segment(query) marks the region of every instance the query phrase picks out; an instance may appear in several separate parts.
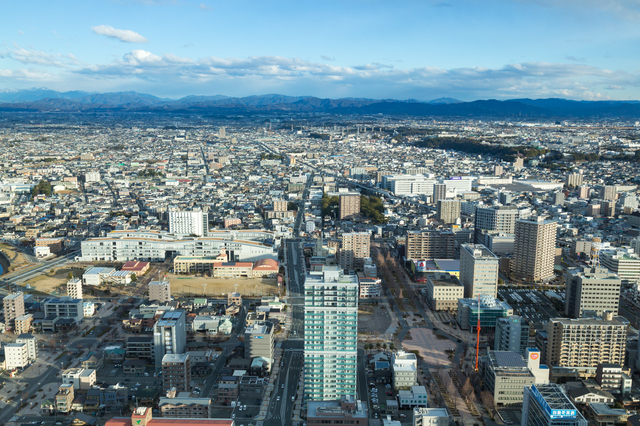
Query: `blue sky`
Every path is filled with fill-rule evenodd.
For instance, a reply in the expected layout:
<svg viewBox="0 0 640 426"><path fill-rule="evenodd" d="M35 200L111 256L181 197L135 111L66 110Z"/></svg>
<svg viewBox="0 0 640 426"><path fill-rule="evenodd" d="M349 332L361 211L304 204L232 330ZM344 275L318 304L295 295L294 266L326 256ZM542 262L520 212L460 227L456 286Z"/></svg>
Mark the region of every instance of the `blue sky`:
<svg viewBox="0 0 640 426"><path fill-rule="evenodd" d="M377 1L373 0L313 1L110 0L54 1L2 1L0 13L4 18L0 30L0 90L45 87L59 91L76 90L103 92L130 90L173 98L189 95L212 95L243 96L272 93L317 96L327 98L354 97L428 100L447 96L463 100L561 97L571 99L640 99L640 0L465 0Z"/></svg>

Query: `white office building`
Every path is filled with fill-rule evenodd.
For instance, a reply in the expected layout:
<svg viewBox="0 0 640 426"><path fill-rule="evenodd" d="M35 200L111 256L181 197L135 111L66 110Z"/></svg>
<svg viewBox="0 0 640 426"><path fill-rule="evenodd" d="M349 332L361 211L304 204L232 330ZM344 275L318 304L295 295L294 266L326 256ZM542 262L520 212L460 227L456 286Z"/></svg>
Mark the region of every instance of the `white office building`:
<svg viewBox="0 0 640 426"><path fill-rule="evenodd" d="M208 213L200 211L173 211L169 213L169 232L178 236L208 236Z"/></svg>
<svg viewBox="0 0 640 426"><path fill-rule="evenodd" d="M465 298L476 298L480 295L485 295L493 297L497 297L497 290L499 266L499 259L483 245L479 244L462 244L460 247L460 282L464 285Z"/></svg>
<svg viewBox="0 0 640 426"><path fill-rule="evenodd" d="M413 426L449 426L453 423L453 419L449 414L446 408L436 408L418 407L413 409L414 419Z"/></svg>
<svg viewBox="0 0 640 426"><path fill-rule="evenodd" d="M29 333L23 333L22 335L21 333L15 342L19 344L23 343L27 345L27 354L29 361L35 361L38 357L38 351L37 338Z"/></svg>
<svg viewBox="0 0 640 426"><path fill-rule="evenodd" d="M405 389L409 389L413 386L417 385L417 359L415 354L402 351L398 351L392 355L391 363L392 367L393 388L397 390Z"/></svg>
<svg viewBox="0 0 640 426"><path fill-rule="evenodd" d="M549 384L539 385L534 384L525 386L522 409L522 418L521 422L522 426L586 426L589 424L573 404L565 392L562 386L554 383Z"/></svg>
<svg viewBox="0 0 640 426"><path fill-rule="evenodd" d="M29 362L28 347L26 343L10 343L4 345L5 355L5 370L14 370L19 368L23 368L27 366Z"/></svg>
<svg viewBox="0 0 640 426"><path fill-rule="evenodd" d="M358 284L357 275L344 275L338 266L324 266L323 271L311 272L306 276L304 287L304 398L308 401L336 400L343 396L350 396L356 399L357 365Z"/></svg>
<svg viewBox="0 0 640 426"><path fill-rule="evenodd" d="M382 186L391 192L395 195L405 195L409 196L420 195L433 195L433 186L437 183L436 179L430 178L420 174L414 175L388 175L382 177Z"/></svg>

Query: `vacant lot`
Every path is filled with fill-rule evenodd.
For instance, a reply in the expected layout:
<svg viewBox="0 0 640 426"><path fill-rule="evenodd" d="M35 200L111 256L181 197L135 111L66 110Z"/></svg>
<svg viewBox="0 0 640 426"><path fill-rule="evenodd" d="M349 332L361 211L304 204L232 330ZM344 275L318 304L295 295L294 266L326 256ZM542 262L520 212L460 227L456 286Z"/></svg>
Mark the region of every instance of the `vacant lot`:
<svg viewBox="0 0 640 426"><path fill-rule="evenodd" d="M412 340L406 340L402 342L403 347L408 351L417 350L426 363L434 365L449 365L450 362L445 350L455 349L455 344L448 339L438 339L431 329L419 328L411 328L410 333Z"/></svg>
<svg viewBox="0 0 640 426"><path fill-rule="evenodd" d="M10 266L6 272L10 272L15 270L27 264L27 262L22 254L19 252L12 246L8 244L2 243L0 246L0 250L2 250L10 262Z"/></svg>
<svg viewBox="0 0 640 426"><path fill-rule="evenodd" d="M165 278L171 282L171 292L174 297L181 296L199 295L218 296L231 292L238 291L244 296L257 296L278 295L278 290L276 278L231 278L227 279L221 278L195 277L191 276L177 275L168 273Z"/></svg>
<svg viewBox="0 0 640 426"><path fill-rule="evenodd" d="M64 295L66 291L66 283L70 272L74 273L75 277L81 278L82 274L85 270L76 268L62 267L50 271L27 281L30 285L32 289L42 293L51 294L57 296Z"/></svg>

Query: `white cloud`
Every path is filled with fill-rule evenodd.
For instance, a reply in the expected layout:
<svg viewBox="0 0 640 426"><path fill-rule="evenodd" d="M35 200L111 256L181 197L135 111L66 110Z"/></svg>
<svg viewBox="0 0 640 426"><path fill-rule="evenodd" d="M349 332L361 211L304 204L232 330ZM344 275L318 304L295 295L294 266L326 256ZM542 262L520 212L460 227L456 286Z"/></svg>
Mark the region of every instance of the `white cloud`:
<svg viewBox="0 0 640 426"><path fill-rule="evenodd" d="M24 49L15 44L13 49L10 48L3 52L0 51L0 57L7 57L22 63L61 68L69 68L82 65L82 63L75 58L75 56L70 53L62 54L51 54L40 51Z"/></svg>
<svg viewBox="0 0 640 426"><path fill-rule="evenodd" d="M117 29L107 25L98 25L90 28L94 31L94 33L119 40L123 42L134 43L144 43L148 42L148 39L136 32L128 30Z"/></svg>
<svg viewBox="0 0 640 426"><path fill-rule="evenodd" d="M208 10L212 10L212 8L203 3L202 2L199 6L199 9L202 10L206 11Z"/></svg>

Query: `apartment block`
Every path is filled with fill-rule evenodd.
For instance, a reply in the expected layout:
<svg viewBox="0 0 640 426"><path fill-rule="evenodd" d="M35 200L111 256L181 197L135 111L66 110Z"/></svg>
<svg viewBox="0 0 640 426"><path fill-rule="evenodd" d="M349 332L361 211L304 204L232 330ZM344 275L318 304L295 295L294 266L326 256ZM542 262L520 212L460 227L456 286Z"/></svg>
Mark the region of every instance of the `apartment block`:
<svg viewBox="0 0 640 426"><path fill-rule="evenodd" d="M24 294L21 292L16 292L8 295L3 298L3 302L5 322L5 326L7 330L13 330L15 327L15 319L25 314L24 301Z"/></svg>
<svg viewBox="0 0 640 426"><path fill-rule="evenodd" d="M166 392L175 387L176 392L190 392L191 388L191 366L190 353L185 353L165 354L161 362L162 368L163 390Z"/></svg>
<svg viewBox="0 0 640 426"><path fill-rule="evenodd" d="M165 311L154 325L154 343L155 365L156 370L162 369L162 360L166 354L181 354L186 352L186 318L184 310L177 310L173 311Z"/></svg>
<svg viewBox="0 0 640 426"><path fill-rule="evenodd" d="M553 366L574 368L591 367L595 368L599 364L624 364L627 338L628 322L620 317L615 317L611 314L606 314L601 318L587 318L571 319L561 318L551 319L546 325L547 339L546 361L548 365Z"/></svg>
<svg viewBox="0 0 640 426"><path fill-rule="evenodd" d="M162 303L166 303L171 301L171 296L170 281L151 281L148 286L149 296L149 300L156 301Z"/></svg>
<svg viewBox="0 0 640 426"><path fill-rule="evenodd" d="M245 341L245 358L254 358L259 357L266 358L271 363L274 357L274 347L275 343L274 336L274 328L272 322L257 322L251 326L246 328L244 335Z"/></svg>
<svg viewBox="0 0 640 426"><path fill-rule="evenodd" d="M210 398L172 397L161 397L159 400L158 405L162 418L187 419L207 419L212 417L213 404Z"/></svg>
<svg viewBox="0 0 640 426"><path fill-rule="evenodd" d="M30 361L35 361L38 357L38 346L36 337L29 333L20 334L16 340L16 343L21 344L23 343L27 345L27 356Z"/></svg>
<svg viewBox="0 0 640 426"><path fill-rule="evenodd" d="M441 199L436 202L437 203L436 218L437 220L446 224L452 224L456 222L460 217L461 209L461 200L447 200Z"/></svg>
<svg viewBox="0 0 640 426"><path fill-rule="evenodd" d="M392 354L391 362L392 368L392 372L393 388L396 390L408 389L418 384L417 379L417 359L415 354L402 351L397 352Z"/></svg>
<svg viewBox="0 0 640 426"><path fill-rule="evenodd" d="M200 236L208 236L208 213L200 211L174 211L169 213L169 232L178 236L187 236L191 235Z"/></svg>
<svg viewBox="0 0 640 426"><path fill-rule="evenodd" d="M304 395L306 401L318 401L335 400L343 396L356 397L357 336L358 300L358 283L356 275L344 275L339 267L325 266L322 271L309 273L306 277L304 288L304 372Z"/></svg>
<svg viewBox="0 0 640 426"><path fill-rule="evenodd" d="M69 298L76 299L83 299L82 281L78 278L73 278L67 282L67 294Z"/></svg>
<svg viewBox="0 0 640 426"><path fill-rule="evenodd" d="M350 193L339 193L339 220L352 219L358 217L360 214L360 193L348 192Z"/></svg>
<svg viewBox="0 0 640 426"><path fill-rule="evenodd" d="M29 361L28 347L26 343L8 343L4 345L5 359L5 370L12 370L22 368L24 368L28 365Z"/></svg>
<svg viewBox="0 0 640 426"><path fill-rule="evenodd" d="M512 261L512 272L518 277L528 281L537 282L549 280L554 277L554 266L556 242L556 233L557 223L553 221L548 221L540 217L533 220L517 220L515 227L514 254Z"/></svg>
<svg viewBox="0 0 640 426"><path fill-rule="evenodd" d="M364 265L364 259L370 257L371 238L369 232L354 232L342 234L342 244L338 254L340 266L345 270L362 270Z"/></svg>
<svg viewBox="0 0 640 426"><path fill-rule="evenodd" d="M450 231L428 230L422 231L408 231L406 238L406 256L408 260L433 259L433 258L446 259L453 259L455 256L455 234Z"/></svg>
<svg viewBox="0 0 640 426"><path fill-rule="evenodd" d="M496 327L494 343L494 350L499 351L504 351L517 352L524 354L529 345L529 340L530 326L526 319L517 315L513 315L508 317L498 318L496 322Z"/></svg>

